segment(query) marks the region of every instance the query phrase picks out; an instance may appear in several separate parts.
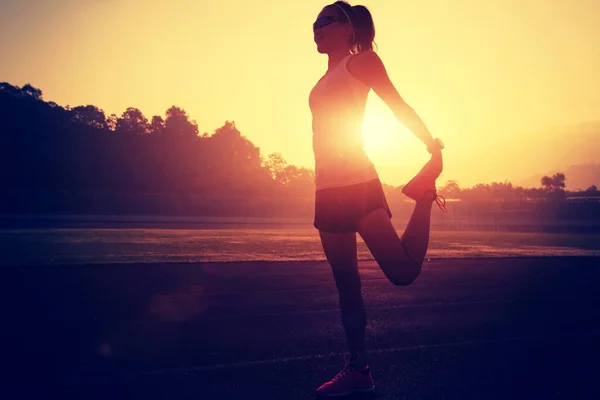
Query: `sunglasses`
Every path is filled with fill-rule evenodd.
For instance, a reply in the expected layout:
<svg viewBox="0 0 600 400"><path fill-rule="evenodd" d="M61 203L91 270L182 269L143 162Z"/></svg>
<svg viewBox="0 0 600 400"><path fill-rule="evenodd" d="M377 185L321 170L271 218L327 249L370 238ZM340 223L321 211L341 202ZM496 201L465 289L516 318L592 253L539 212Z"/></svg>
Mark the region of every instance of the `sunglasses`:
<svg viewBox="0 0 600 400"><path fill-rule="evenodd" d="M316 29L322 28L333 23L334 22L344 22L342 20L332 16L322 16L324 17L319 17L313 24L313 31L318 30Z"/></svg>

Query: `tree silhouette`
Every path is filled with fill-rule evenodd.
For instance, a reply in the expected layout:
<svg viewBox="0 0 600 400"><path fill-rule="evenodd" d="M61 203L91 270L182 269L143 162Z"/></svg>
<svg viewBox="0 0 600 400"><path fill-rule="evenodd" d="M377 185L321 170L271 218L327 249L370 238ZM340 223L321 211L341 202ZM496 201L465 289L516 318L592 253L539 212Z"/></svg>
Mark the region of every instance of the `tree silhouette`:
<svg viewBox="0 0 600 400"><path fill-rule="evenodd" d="M264 168L267 168L273 180L282 185L312 186L314 181L314 175L313 171L303 167L298 167L294 165L288 164L281 154L280 152L270 153L267 159L263 161Z"/></svg>
<svg viewBox="0 0 600 400"><path fill-rule="evenodd" d="M120 133L132 134L137 135L146 135L149 131L148 122L142 112L138 109L133 107L129 107L123 113L121 117L117 121L115 130Z"/></svg>
<svg viewBox="0 0 600 400"><path fill-rule="evenodd" d="M286 174L286 168L288 165L281 153L272 153L268 155L268 159L264 161L263 165L268 169L271 176L275 181L285 185L288 181Z"/></svg>
<svg viewBox="0 0 600 400"><path fill-rule="evenodd" d="M153 115L149 128L150 134L156 136L162 136L164 133L165 127L165 123L162 117L157 115L155 115L154 117Z"/></svg>
<svg viewBox="0 0 600 400"><path fill-rule="evenodd" d="M36 100L42 100L42 91L39 89L32 86L28 83L21 88L21 91Z"/></svg>
<svg viewBox="0 0 600 400"><path fill-rule="evenodd" d="M32 97L40 101L42 94L41 90L34 88L29 84L24 85L22 89L17 86L12 85L6 82L0 82L0 91L7 95L14 97Z"/></svg>
<svg viewBox="0 0 600 400"><path fill-rule="evenodd" d="M89 105L85 106L78 106L72 109L73 115L73 120L92 127L99 129L103 129L108 128L107 118L106 117L104 111L100 109L93 105Z"/></svg>
<svg viewBox="0 0 600 400"><path fill-rule="evenodd" d="M461 194L461 189L459 186L458 182L455 180L450 180L441 188L440 189L440 193L443 193L443 195L449 198L460 198Z"/></svg>
<svg viewBox="0 0 600 400"><path fill-rule="evenodd" d="M118 120L118 119L117 115L113 113L114 114L112 114L106 118L106 127L111 131L115 131L117 126Z"/></svg>
<svg viewBox="0 0 600 400"><path fill-rule="evenodd" d="M222 182L225 186L230 185L237 190L248 191L254 191L253 187L254 183L259 187L263 187L270 178L268 172L262 165L259 148L242 135L233 121L226 121L223 126L215 130L214 134L206 138L199 138L207 143L207 151L204 155L208 172L213 180L213 185L220 186Z"/></svg>
<svg viewBox="0 0 600 400"><path fill-rule="evenodd" d="M564 189L566 185L565 182L566 178L564 174L559 172L551 176L545 176L541 178L541 185L548 191L553 191L557 190Z"/></svg>
<svg viewBox="0 0 600 400"><path fill-rule="evenodd" d="M172 137L185 137L189 138L198 136L198 127L195 121L190 121L188 116L184 109L172 105L166 112L166 118L164 122L166 134Z"/></svg>
<svg viewBox="0 0 600 400"><path fill-rule="evenodd" d="M566 179L565 175L559 172L551 176L545 176L541 178L541 184L546 192L549 199L556 200L563 200L566 196L564 189L566 185L565 183Z"/></svg>

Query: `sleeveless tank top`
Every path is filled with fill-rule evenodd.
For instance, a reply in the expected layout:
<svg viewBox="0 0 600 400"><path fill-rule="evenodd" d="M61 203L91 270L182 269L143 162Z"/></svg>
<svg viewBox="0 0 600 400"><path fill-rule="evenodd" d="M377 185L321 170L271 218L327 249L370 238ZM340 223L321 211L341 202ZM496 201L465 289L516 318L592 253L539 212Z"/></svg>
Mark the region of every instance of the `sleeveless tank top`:
<svg viewBox="0 0 600 400"><path fill-rule="evenodd" d="M315 157L315 182L317 190L328 188L352 185L378 178L378 174L364 149L364 140L362 134L362 126L367 98L370 88L366 85L351 75L347 68L347 64L352 54L346 57L334 68L323 76L312 89L309 96L309 105L312 113L313 149Z"/></svg>

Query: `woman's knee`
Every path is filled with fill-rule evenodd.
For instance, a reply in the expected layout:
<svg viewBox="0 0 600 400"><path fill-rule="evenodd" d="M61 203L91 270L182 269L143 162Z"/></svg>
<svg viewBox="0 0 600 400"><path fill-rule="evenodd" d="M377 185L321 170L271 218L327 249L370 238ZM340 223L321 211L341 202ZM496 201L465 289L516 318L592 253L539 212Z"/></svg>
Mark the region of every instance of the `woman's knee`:
<svg viewBox="0 0 600 400"><path fill-rule="evenodd" d="M401 264L396 263L391 269L384 269L388 278L394 285L399 286L407 286L413 283L417 279L421 272L421 265L416 263L410 262L399 263ZM390 270L394 272L386 272Z"/></svg>

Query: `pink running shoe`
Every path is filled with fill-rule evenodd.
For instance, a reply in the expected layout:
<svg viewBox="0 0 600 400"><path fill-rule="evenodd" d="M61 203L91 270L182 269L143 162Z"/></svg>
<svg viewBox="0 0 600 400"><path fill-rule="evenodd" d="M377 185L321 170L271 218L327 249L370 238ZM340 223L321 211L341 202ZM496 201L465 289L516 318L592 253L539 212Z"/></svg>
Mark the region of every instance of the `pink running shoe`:
<svg viewBox="0 0 600 400"><path fill-rule="evenodd" d="M336 397L345 396L356 392L369 393L375 390L373 379L370 372L369 367L361 370L355 368L348 363L341 371L337 373L333 379L320 386L317 390L317 397Z"/></svg>
<svg viewBox="0 0 600 400"><path fill-rule="evenodd" d="M435 202L442 211L446 212L445 199L441 196L437 195L435 182L443 170L443 162L441 152L442 144L439 149L432 151L432 156L429 162L420 170L418 174L403 187L402 192L410 198L418 202L424 198L427 192L433 192Z"/></svg>

